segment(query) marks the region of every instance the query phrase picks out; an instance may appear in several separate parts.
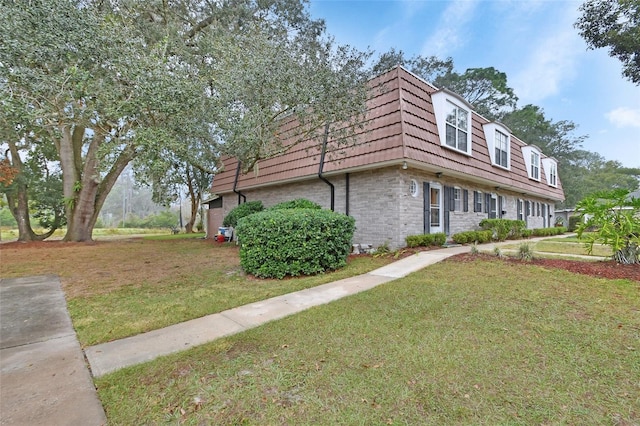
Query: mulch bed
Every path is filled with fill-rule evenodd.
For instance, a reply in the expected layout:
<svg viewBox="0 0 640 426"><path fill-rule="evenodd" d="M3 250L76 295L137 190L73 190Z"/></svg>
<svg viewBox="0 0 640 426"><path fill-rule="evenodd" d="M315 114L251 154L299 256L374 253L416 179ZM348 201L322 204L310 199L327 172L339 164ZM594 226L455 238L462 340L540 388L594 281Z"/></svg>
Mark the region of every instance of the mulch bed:
<svg viewBox="0 0 640 426"><path fill-rule="evenodd" d="M619 264L612 260L604 261L585 261L558 259L542 258L535 258L528 262L513 258L506 257L502 260L506 262L525 263L550 268L563 269L573 273L608 279L627 279L636 281L640 281L640 264L630 265ZM490 259L496 259L496 257L488 254L461 254L449 258L454 261L465 262L472 261L479 258Z"/></svg>

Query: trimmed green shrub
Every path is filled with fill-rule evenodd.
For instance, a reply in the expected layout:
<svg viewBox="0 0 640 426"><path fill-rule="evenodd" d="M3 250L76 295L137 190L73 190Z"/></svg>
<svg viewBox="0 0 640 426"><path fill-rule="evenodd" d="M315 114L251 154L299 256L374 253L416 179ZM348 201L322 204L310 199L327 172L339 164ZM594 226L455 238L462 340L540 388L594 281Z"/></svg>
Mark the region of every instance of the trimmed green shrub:
<svg viewBox="0 0 640 426"><path fill-rule="evenodd" d="M577 229L581 222L581 216L579 215L573 215L575 216L570 216L568 222L568 230L569 232L573 232Z"/></svg>
<svg viewBox="0 0 640 426"><path fill-rule="evenodd" d="M525 222L521 220L499 219L483 219L479 225L484 230L491 230L493 233L493 239L499 241L504 241L507 239L517 239L522 237L522 231L526 226Z"/></svg>
<svg viewBox="0 0 640 426"><path fill-rule="evenodd" d="M532 236L533 230L529 229L523 229L522 232L522 238L530 238Z"/></svg>
<svg viewBox="0 0 640 426"><path fill-rule="evenodd" d="M550 228L537 228L532 230L532 235L535 236L550 236L559 235L565 233L567 229L564 227L554 227Z"/></svg>
<svg viewBox="0 0 640 426"><path fill-rule="evenodd" d="M478 243L485 243L491 241L493 234L493 230L486 230L484 231L468 231L459 233L452 236L452 240L457 244Z"/></svg>
<svg viewBox="0 0 640 426"><path fill-rule="evenodd" d="M340 268L346 265L346 258L350 252L352 238L355 228L355 220L351 217L327 210L309 209L299 209L281 210L277 209L260 212L239 219L236 229L236 234L240 243L240 259L242 268L248 273L265 278L282 278L286 276L312 275Z"/></svg>
<svg viewBox="0 0 640 426"><path fill-rule="evenodd" d="M263 210L265 210L261 201L250 201L239 205L231 210L225 217L223 220L223 226L228 227L230 226L235 228L239 220L240 219Z"/></svg>
<svg viewBox="0 0 640 426"><path fill-rule="evenodd" d="M409 235L405 239L408 247L419 247L438 246L442 246L446 241L446 234L442 233L436 233L432 234Z"/></svg>
<svg viewBox="0 0 640 426"><path fill-rule="evenodd" d="M275 205L267 209L270 210L293 209L321 209L322 207L318 204L309 200L305 199L296 199L294 200L286 201Z"/></svg>

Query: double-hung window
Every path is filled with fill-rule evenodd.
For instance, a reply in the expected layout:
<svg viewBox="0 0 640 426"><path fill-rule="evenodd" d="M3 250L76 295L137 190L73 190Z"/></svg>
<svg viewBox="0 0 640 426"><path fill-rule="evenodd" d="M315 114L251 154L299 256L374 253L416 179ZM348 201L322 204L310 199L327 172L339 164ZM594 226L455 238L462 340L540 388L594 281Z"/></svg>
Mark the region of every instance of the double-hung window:
<svg viewBox="0 0 640 426"><path fill-rule="evenodd" d="M481 212L483 211L482 206L483 208L483 199L484 195L483 193L478 191L474 191L474 212Z"/></svg>
<svg viewBox="0 0 640 426"><path fill-rule="evenodd" d="M454 206L454 211L462 211L462 190L459 188L455 187L453 190Z"/></svg>
<svg viewBox="0 0 640 426"><path fill-rule="evenodd" d="M555 164L552 163L550 166L550 180L549 184L553 186L557 186L557 172Z"/></svg>
<svg viewBox="0 0 640 426"><path fill-rule="evenodd" d="M532 178L532 179L539 180L540 178L539 172L540 166L540 157L538 153L532 150L531 155L531 169L530 174Z"/></svg>
<svg viewBox="0 0 640 426"><path fill-rule="evenodd" d="M540 149L533 145L529 145L521 148L525 162L527 172L529 179L540 181L541 179L541 166L543 162ZM545 173L548 173L547 168Z"/></svg>
<svg viewBox="0 0 640 426"><path fill-rule="evenodd" d="M472 113L473 107L460 96L446 89L441 89L431 94L431 98L433 105L439 140L441 146L471 157L473 154L472 139Z"/></svg>
<svg viewBox="0 0 640 426"><path fill-rule="evenodd" d="M541 165L544 171L548 186L557 187L558 183L557 168L557 161L553 158L546 157L541 159Z"/></svg>
<svg viewBox="0 0 640 426"><path fill-rule="evenodd" d="M461 151L467 152L468 136L468 125L469 121L468 119L469 113L451 102L447 101L446 130L446 144L451 147Z"/></svg>
<svg viewBox="0 0 640 426"><path fill-rule="evenodd" d="M496 129L495 136L495 162L496 164L506 168L508 167L508 136L501 132Z"/></svg>

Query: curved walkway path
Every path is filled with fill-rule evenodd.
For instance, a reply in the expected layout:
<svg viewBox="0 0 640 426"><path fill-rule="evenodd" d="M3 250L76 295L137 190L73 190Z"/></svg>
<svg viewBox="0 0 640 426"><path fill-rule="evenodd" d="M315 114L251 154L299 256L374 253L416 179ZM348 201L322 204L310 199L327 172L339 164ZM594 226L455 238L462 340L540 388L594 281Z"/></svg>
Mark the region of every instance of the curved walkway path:
<svg viewBox="0 0 640 426"><path fill-rule="evenodd" d="M253 303L139 335L86 348L83 353L71 324L59 279L54 276L47 276L0 280L0 425L106 425L106 418L90 376L98 377L125 367L149 361L161 356L177 352L246 330L277 319L369 289L405 276L454 255L470 252L468 245L421 252L365 274ZM510 241L504 243L480 245L481 252L492 252L495 246L515 243ZM546 238L535 238L526 241L535 242Z"/></svg>

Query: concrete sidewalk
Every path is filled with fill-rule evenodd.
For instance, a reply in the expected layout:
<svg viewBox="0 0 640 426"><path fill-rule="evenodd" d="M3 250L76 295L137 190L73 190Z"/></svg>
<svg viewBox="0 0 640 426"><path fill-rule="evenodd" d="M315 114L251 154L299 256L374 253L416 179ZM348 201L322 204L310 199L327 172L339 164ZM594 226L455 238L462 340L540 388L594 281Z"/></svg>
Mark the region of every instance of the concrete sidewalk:
<svg viewBox="0 0 640 426"><path fill-rule="evenodd" d="M58 278L53 275L13 279L0 279L0 425L106 425L106 417L98 397L68 313L65 299Z"/></svg>
<svg viewBox="0 0 640 426"><path fill-rule="evenodd" d="M363 291L402 277L456 254L468 252L470 247L455 247L444 249L421 252L378 269L366 274L275 297L235 308L146 333L119 340L84 348L94 376L98 377L125 367L149 361L161 356L177 352L212 341L221 337L235 334L274 320Z"/></svg>

